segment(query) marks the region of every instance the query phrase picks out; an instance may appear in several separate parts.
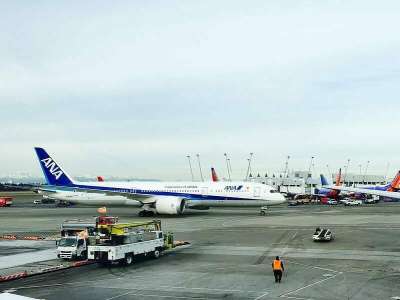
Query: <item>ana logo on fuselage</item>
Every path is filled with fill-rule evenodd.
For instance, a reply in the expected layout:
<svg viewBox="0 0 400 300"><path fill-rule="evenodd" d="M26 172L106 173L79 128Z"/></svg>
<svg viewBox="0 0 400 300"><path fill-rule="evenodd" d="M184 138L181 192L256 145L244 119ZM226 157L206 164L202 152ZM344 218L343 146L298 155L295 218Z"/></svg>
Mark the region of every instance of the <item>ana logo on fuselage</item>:
<svg viewBox="0 0 400 300"><path fill-rule="evenodd" d="M57 180L63 175L63 173L53 160L49 157L40 161L45 165L45 166L49 171L52 175L54 175Z"/></svg>
<svg viewBox="0 0 400 300"><path fill-rule="evenodd" d="M226 186L225 189L227 191L238 191L242 189L243 185L239 185L237 186Z"/></svg>

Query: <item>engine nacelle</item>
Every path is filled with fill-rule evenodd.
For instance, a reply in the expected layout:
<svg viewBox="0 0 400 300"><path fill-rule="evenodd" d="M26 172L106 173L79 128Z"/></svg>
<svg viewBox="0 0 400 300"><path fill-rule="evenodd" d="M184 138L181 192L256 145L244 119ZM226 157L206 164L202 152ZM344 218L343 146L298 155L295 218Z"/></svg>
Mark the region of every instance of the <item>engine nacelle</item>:
<svg viewBox="0 0 400 300"><path fill-rule="evenodd" d="M185 208L185 201L182 199L177 197L171 196L165 196L163 197L158 197L158 198L155 204L155 209L158 214L167 214L174 215L183 213L183 212Z"/></svg>

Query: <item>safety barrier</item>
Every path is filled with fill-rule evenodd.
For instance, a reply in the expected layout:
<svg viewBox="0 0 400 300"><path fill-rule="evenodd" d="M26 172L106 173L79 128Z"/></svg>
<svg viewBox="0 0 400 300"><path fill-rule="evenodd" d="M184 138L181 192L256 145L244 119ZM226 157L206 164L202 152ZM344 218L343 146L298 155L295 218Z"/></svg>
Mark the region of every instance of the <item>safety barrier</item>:
<svg viewBox="0 0 400 300"><path fill-rule="evenodd" d="M1 239L11 240L15 240L18 238L14 235L4 235L0 237L2 238Z"/></svg>
<svg viewBox="0 0 400 300"><path fill-rule="evenodd" d="M9 240L44 240L45 238L46 237L36 236L20 236L8 234L6 235L0 236L0 239Z"/></svg>
<svg viewBox="0 0 400 300"><path fill-rule="evenodd" d="M27 275L29 274L25 271L23 272L21 272L8 275L0 276L0 282L9 281L25 277L29 276Z"/></svg>
<svg viewBox="0 0 400 300"><path fill-rule="evenodd" d="M87 261L89 260L85 260L83 261L78 261L73 263L72 266L73 267L77 267L85 265L93 264L95 262Z"/></svg>
<svg viewBox="0 0 400 300"><path fill-rule="evenodd" d="M62 265L60 265L49 267L42 269L41 269L39 273L45 273L54 271L67 268L67 267L61 264Z"/></svg>
<svg viewBox="0 0 400 300"><path fill-rule="evenodd" d="M24 236L26 237L21 237L22 240L42 240L45 238L38 236Z"/></svg>

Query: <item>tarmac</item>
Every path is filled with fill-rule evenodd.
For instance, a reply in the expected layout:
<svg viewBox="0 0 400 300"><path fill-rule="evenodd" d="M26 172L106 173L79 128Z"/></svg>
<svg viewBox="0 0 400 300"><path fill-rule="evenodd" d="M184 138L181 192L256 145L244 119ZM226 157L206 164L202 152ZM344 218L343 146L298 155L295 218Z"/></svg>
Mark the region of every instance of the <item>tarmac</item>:
<svg viewBox="0 0 400 300"><path fill-rule="evenodd" d="M175 239L191 241L191 246L164 255L158 259L142 259L130 266L119 266L103 267L96 265L88 265L0 283L0 291L41 299L101 299L105 300L120 299L299 299L400 299L400 203L384 203L359 207L327 206L314 205L293 207L282 206L272 207L266 216L260 216L257 209L211 209L207 211L189 211L181 216L161 216L164 230L174 232ZM33 198L27 196L15 199L13 208L0 208L0 235L8 234L52 236L57 232L61 221L70 218L86 218L96 215L96 208L83 207L56 208L51 205L32 205ZM2 262L12 266L21 264L15 257L30 257L38 259L39 254L53 251L56 243L44 241L0 241L0 270ZM328 243L313 243L311 236L317 226L328 227L335 233L335 240ZM121 221L145 220L137 217L138 208L111 207L108 214L119 216ZM281 284L275 284L270 264L276 255L282 256L286 270Z"/></svg>

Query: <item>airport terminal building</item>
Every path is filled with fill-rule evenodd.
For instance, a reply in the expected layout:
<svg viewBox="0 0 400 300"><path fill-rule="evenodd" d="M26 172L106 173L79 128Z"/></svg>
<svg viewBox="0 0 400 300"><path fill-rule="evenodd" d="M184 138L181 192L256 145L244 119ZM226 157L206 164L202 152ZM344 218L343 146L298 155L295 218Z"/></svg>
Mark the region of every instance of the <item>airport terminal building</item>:
<svg viewBox="0 0 400 300"><path fill-rule="evenodd" d="M249 176L252 181L266 184L272 186L304 187L316 187L321 185L321 179L307 171L293 171L286 175L281 174L269 176L266 173L264 177L259 174L256 176ZM384 185L387 181L383 175L363 175L351 173L346 174L342 174L341 183L347 186L379 185ZM329 178L327 175L327 180L332 183L336 184L337 173L333 173Z"/></svg>

